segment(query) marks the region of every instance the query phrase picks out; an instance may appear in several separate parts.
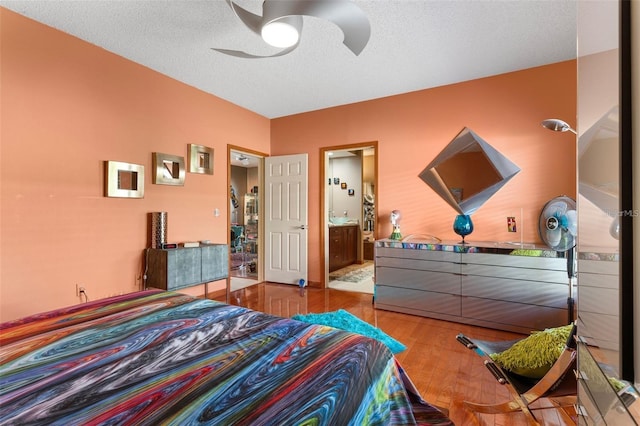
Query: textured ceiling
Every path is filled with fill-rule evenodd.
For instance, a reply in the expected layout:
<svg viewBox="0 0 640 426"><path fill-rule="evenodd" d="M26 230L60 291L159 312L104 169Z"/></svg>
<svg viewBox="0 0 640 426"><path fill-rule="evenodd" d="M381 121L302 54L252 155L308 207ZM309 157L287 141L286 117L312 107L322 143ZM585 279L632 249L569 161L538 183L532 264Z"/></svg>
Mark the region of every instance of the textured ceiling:
<svg viewBox="0 0 640 426"><path fill-rule="evenodd" d="M109 1L91 0L1 1L2 6L73 35L206 92L213 94L268 118L274 118L454 83L576 58L576 0L447 0L381 0L355 1L368 16L371 24L371 39L361 54L356 56L343 45L341 31L330 22L305 17L299 48L282 57L259 59L241 59L212 51L212 47L242 50L257 54L272 53L259 37L244 27L223 0ZM238 4L260 15L262 0L237 0Z"/></svg>

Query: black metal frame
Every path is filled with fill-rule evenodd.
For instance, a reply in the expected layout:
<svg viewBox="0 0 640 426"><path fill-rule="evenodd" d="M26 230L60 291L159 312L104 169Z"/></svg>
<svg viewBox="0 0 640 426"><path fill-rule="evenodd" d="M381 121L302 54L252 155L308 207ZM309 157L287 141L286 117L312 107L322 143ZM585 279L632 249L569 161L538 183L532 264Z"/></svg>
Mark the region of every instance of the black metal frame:
<svg viewBox="0 0 640 426"><path fill-rule="evenodd" d="M633 189L632 124L631 51L631 2L627 0L621 0L619 12L620 86L620 215L620 340L620 378L635 383L634 360L634 294L633 265L634 256L633 237L633 220L636 214L633 208Z"/></svg>

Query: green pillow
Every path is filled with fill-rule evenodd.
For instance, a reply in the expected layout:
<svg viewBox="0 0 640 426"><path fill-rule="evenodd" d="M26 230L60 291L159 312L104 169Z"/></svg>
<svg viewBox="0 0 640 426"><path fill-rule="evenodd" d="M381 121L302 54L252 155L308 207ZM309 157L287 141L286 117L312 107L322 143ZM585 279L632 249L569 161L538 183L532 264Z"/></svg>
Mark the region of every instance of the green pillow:
<svg viewBox="0 0 640 426"><path fill-rule="evenodd" d="M549 370L563 351L572 328L572 324L568 325L534 332L526 338L519 341L503 352L490 355L494 362L504 369L522 376L537 379L542 378Z"/></svg>
<svg viewBox="0 0 640 426"><path fill-rule="evenodd" d="M548 250L534 249L516 249L511 251L510 255L522 256L537 257L557 257L556 253L552 251Z"/></svg>
<svg viewBox="0 0 640 426"><path fill-rule="evenodd" d="M608 380L616 392L618 392L627 386L629 385L626 383L614 377L608 377Z"/></svg>

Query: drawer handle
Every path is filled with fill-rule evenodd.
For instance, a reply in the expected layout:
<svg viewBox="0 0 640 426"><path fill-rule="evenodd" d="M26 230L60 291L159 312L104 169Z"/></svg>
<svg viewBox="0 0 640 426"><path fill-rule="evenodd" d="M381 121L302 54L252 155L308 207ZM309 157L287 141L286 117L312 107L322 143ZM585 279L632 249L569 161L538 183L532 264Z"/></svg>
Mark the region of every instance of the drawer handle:
<svg viewBox="0 0 640 426"><path fill-rule="evenodd" d="M577 416L586 418L589 417L587 412L583 405L574 404L573 406Z"/></svg>
<svg viewBox="0 0 640 426"><path fill-rule="evenodd" d="M579 380L585 381L589 381L589 379L587 375L583 372L579 370L576 370L576 378Z"/></svg>

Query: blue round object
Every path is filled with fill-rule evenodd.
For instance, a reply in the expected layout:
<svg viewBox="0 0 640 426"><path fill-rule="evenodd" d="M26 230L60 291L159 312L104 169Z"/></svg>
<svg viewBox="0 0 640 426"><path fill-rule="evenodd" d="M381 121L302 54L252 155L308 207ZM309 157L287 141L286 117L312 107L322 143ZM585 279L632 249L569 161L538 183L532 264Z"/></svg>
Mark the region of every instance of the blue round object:
<svg viewBox="0 0 640 426"><path fill-rule="evenodd" d="M473 224L470 215L457 215L454 221L453 225L453 229L456 234L460 235L463 239L464 244L464 237L472 233L474 228L473 229Z"/></svg>

